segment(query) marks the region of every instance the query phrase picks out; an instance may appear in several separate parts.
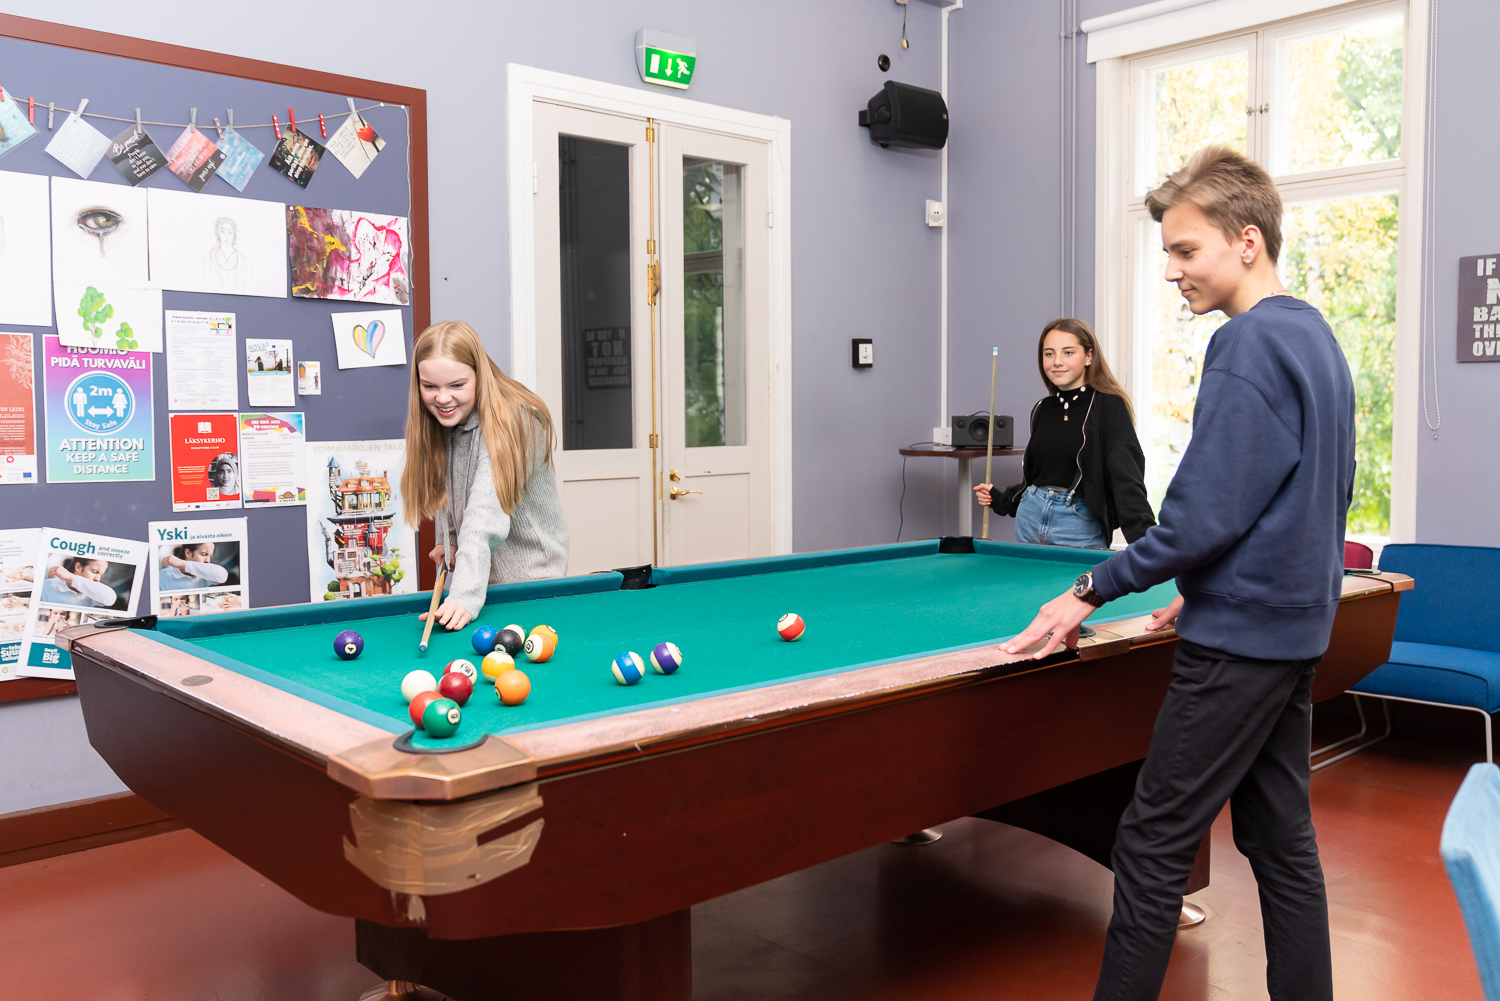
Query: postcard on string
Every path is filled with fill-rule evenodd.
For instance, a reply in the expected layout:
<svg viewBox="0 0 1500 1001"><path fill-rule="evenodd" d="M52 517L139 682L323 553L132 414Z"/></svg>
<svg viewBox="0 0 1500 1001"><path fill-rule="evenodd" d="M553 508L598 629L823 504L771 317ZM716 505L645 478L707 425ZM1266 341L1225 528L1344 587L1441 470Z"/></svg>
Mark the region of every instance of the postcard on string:
<svg viewBox="0 0 1500 1001"><path fill-rule="evenodd" d="M200 409L235 411L239 409L235 333L236 313L165 310L164 317L167 375L168 411Z"/></svg>
<svg viewBox="0 0 1500 1001"><path fill-rule="evenodd" d="M11 98L0 99L0 157L4 155L34 135L37 131Z"/></svg>
<svg viewBox="0 0 1500 1001"><path fill-rule="evenodd" d="M339 369L399 365L404 365L407 358L402 310L397 309L377 311L333 313L331 317L335 339Z"/></svg>
<svg viewBox="0 0 1500 1001"><path fill-rule="evenodd" d="M149 286L147 192L115 184L53 178L51 210L53 281L143 288Z"/></svg>
<svg viewBox="0 0 1500 1001"><path fill-rule="evenodd" d="M285 298L287 289L284 222L285 210L283 203L151 188L148 194L151 223L149 237L151 284L169 290Z"/></svg>
<svg viewBox="0 0 1500 1001"><path fill-rule="evenodd" d="M13 680L21 676L17 671L35 574L34 569L41 532L39 528L24 529L0 529L0 681Z"/></svg>
<svg viewBox="0 0 1500 1001"><path fill-rule="evenodd" d="M59 333L63 345L80 348L109 348L125 351L161 352L162 348L163 295L160 289L81 284L58 282L54 285Z"/></svg>
<svg viewBox="0 0 1500 1001"><path fill-rule="evenodd" d="M246 368L248 405L253 408L295 406L294 388L293 340L259 339L245 340L245 364Z"/></svg>
<svg viewBox="0 0 1500 1001"><path fill-rule="evenodd" d="M414 593L417 589L415 528L405 520L399 491L405 456L404 439L308 443L306 479L310 495L307 507L310 601L327 601L387 594Z"/></svg>
<svg viewBox="0 0 1500 1001"><path fill-rule="evenodd" d="M298 391L299 396L321 395L321 363L317 361L305 361L297 363Z"/></svg>
<svg viewBox="0 0 1500 1001"><path fill-rule="evenodd" d="M213 614L248 607L248 518L150 522L147 531L151 547L151 601L146 612L163 618Z"/></svg>
<svg viewBox="0 0 1500 1001"><path fill-rule="evenodd" d="M36 417L34 401L34 347L32 333L0 332L0 485L30 485L39 482L36 446Z"/></svg>
<svg viewBox="0 0 1500 1001"><path fill-rule="evenodd" d="M132 126L112 139L108 153L111 162L123 178L133 187L139 184L167 165L167 158L144 129Z"/></svg>
<svg viewBox="0 0 1500 1001"><path fill-rule="evenodd" d="M55 644L55 637L63 628L132 615L143 586L149 547L145 542L113 538L86 532L75 532L43 527L32 566L36 577L29 601L17 672L24 676L73 679L70 655Z"/></svg>
<svg viewBox="0 0 1500 1001"><path fill-rule="evenodd" d="M407 218L354 211L286 206L286 221L293 297L343 300L392 305L410 304L410 258Z"/></svg>
<svg viewBox="0 0 1500 1001"><path fill-rule="evenodd" d="M270 158L270 167L306 190L320 162L326 147L297 129L289 129L284 132Z"/></svg>
<svg viewBox="0 0 1500 1001"><path fill-rule="evenodd" d="M69 113L67 117L45 149L47 153L82 178L88 178L110 147L110 139L85 121L76 113Z"/></svg>
<svg viewBox="0 0 1500 1001"><path fill-rule="evenodd" d="M195 192L200 192L217 171L225 156L206 134L191 126L182 132L167 151L167 168Z"/></svg>
<svg viewBox="0 0 1500 1001"><path fill-rule="evenodd" d="M290 413L243 413L239 415L242 492L245 508L306 505L305 425L303 412Z"/></svg>
<svg viewBox="0 0 1500 1001"><path fill-rule="evenodd" d="M360 178L385 145L384 141L360 115L353 111L328 140L327 150L345 166L356 179Z"/></svg>
<svg viewBox="0 0 1500 1001"><path fill-rule="evenodd" d="M238 416L233 413L169 414L171 483L173 512L236 509L242 506L238 441Z"/></svg>
<svg viewBox="0 0 1500 1001"><path fill-rule="evenodd" d="M0 323L47 327L52 325L51 262L51 238L47 176L0 171Z"/></svg>
<svg viewBox="0 0 1500 1001"><path fill-rule="evenodd" d="M45 433L48 483L93 483L154 480L154 421L151 353L64 347L54 335L44 339Z"/></svg>
<svg viewBox="0 0 1500 1001"><path fill-rule="evenodd" d="M232 128L224 132L218 144L224 158L217 171L217 176L242 193L254 172L265 159L265 154Z"/></svg>

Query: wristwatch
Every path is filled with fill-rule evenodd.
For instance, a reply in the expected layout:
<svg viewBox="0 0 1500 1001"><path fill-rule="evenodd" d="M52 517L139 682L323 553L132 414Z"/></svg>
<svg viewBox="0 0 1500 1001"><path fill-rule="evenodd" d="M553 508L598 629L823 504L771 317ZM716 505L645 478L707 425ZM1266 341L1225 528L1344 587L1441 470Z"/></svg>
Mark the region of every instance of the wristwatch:
<svg viewBox="0 0 1500 1001"><path fill-rule="evenodd" d="M1093 586L1092 571L1081 574L1075 581L1071 593L1077 598L1096 608L1101 607L1106 603L1106 599L1099 595Z"/></svg>

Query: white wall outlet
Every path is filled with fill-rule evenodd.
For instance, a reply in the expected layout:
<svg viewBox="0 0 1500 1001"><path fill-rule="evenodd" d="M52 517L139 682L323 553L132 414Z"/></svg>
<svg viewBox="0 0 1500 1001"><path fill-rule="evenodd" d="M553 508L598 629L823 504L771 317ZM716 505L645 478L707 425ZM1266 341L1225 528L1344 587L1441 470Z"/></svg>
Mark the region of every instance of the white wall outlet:
<svg viewBox="0 0 1500 1001"><path fill-rule="evenodd" d="M936 443L942 445L951 445L951 426L945 426L941 427L934 427L932 430L932 440Z"/></svg>
<svg viewBox="0 0 1500 1001"><path fill-rule="evenodd" d="M866 338L852 338L852 364L854 368L866 368L873 367L874 359L873 340Z"/></svg>
<svg viewBox="0 0 1500 1001"><path fill-rule="evenodd" d="M926 203L926 223L928 227L939 228L945 225L946 216L944 202L928 199Z"/></svg>

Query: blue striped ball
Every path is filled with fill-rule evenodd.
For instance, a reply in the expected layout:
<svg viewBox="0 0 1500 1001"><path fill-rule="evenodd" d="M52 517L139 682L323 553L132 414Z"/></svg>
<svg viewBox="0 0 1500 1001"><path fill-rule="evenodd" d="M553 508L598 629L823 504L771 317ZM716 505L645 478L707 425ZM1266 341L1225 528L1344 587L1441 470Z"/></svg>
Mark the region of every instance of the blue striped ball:
<svg viewBox="0 0 1500 1001"><path fill-rule="evenodd" d="M636 685L644 676L645 670L643 661L639 654L627 651L614 658L611 669L616 680L623 685Z"/></svg>

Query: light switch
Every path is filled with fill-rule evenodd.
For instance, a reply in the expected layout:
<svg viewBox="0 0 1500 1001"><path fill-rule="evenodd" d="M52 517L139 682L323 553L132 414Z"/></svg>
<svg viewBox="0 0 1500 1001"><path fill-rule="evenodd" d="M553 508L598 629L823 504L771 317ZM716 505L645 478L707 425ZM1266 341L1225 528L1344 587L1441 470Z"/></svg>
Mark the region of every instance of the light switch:
<svg viewBox="0 0 1500 1001"><path fill-rule="evenodd" d="M926 223L928 227L939 228L945 226L945 204L940 201L929 199L926 202Z"/></svg>
<svg viewBox="0 0 1500 1001"><path fill-rule="evenodd" d="M854 368L868 368L873 366L874 353L872 340L867 338L853 338L852 343L852 363Z"/></svg>

